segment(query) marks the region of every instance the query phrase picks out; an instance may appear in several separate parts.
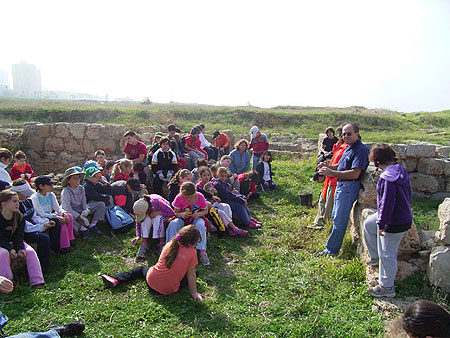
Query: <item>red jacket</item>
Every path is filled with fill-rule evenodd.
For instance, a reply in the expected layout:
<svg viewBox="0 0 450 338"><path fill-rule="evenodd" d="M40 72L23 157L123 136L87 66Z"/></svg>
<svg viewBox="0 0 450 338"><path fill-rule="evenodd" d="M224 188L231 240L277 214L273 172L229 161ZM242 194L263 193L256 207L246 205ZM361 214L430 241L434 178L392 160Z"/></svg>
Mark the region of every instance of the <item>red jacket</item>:
<svg viewBox="0 0 450 338"><path fill-rule="evenodd" d="M261 135L256 137L252 139L250 145L249 144L249 149L253 149L253 154L260 154L265 151L269 149L269 142L267 137L265 133L261 133Z"/></svg>
<svg viewBox="0 0 450 338"><path fill-rule="evenodd" d="M23 166L19 167L18 168L17 163L16 163L12 166L11 171L11 180L13 181L21 177L22 174L28 174L31 176L29 177L26 175L24 177L31 186L31 180L35 175L29 164L25 163L24 164Z"/></svg>

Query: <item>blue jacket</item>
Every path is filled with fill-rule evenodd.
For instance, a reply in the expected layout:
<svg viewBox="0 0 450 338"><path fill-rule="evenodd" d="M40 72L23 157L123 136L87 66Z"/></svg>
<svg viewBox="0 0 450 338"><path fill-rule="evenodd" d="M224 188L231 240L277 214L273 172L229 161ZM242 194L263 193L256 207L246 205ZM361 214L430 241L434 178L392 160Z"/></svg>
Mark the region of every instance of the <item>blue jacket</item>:
<svg viewBox="0 0 450 338"><path fill-rule="evenodd" d="M102 201L108 204L110 200L111 191L111 187L110 183L104 184L100 182L96 185L95 185L91 182L85 179L84 178L83 185L84 189L85 187L85 191L87 202L88 202L92 200L97 201Z"/></svg>
<svg viewBox="0 0 450 338"><path fill-rule="evenodd" d="M239 173L237 174L243 173L248 171L250 167L250 154L247 149L241 156L240 151L236 149L231 152L229 156L232 158L232 162L229 166L230 171L233 173Z"/></svg>
<svg viewBox="0 0 450 338"><path fill-rule="evenodd" d="M377 219L378 229L393 233L406 231L410 228L412 220L412 213L410 205L411 201L411 190L409 174L406 169L399 164L393 164L384 169L377 184L377 203L378 215Z"/></svg>

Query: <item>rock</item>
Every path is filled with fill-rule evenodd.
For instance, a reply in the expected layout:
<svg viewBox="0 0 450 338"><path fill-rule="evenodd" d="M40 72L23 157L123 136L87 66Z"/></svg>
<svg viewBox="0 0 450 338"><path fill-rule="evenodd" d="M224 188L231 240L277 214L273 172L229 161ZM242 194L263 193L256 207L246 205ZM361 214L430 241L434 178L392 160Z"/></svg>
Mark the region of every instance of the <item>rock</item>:
<svg viewBox="0 0 450 338"><path fill-rule="evenodd" d="M439 176L443 174L445 165L446 164L444 160L440 159L424 158L422 158L418 160L417 165L417 171L420 173L430 175Z"/></svg>
<svg viewBox="0 0 450 338"><path fill-rule="evenodd" d="M98 140L95 142L96 147L94 148L104 150L106 154L112 154L117 152L118 148L118 142L112 139L107 139L103 138Z"/></svg>
<svg viewBox="0 0 450 338"><path fill-rule="evenodd" d="M69 136L69 124L67 123L56 123L54 126L54 136L58 138L65 138Z"/></svg>
<svg viewBox="0 0 450 338"><path fill-rule="evenodd" d="M77 139L82 139L84 136L87 126L86 124L82 123L73 123L69 125L69 131L72 136Z"/></svg>
<svg viewBox="0 0 450 338"><path fill-rule="evenodd" d="M445 192L450 192L450 177L446 177L445 180Z"/></svg>
<svg viewBox="0 0 450 338"><path fill-rule="evenodd" d="M443 289L446 292L450 291L450 247L444 246L440 246L433 248L433 249L430 255L429 265L427 271L427 275L430 282L432 284Z"/></svg>
<svg viewBox="0 0 450 338"><path fill-rule="evenodd" d="M450 161L446 160L445 162L444 171L444 176L450 176Z"/></svg>
<svg viewBox="0 0 450 338"><path fill-rule="evenodd" d="M446 198L439 206L438 211L438 215L440 222L440 240L446 244L450 244L450 198Z"/></svg>
<svg viewBox="0 0 450 338"><path fill-rule="evenodd" d="M410 176L411 186L413 191L432 193L439 191L439 185L437 179L432 176L419 173L411 173Z"/></svg>
<svg viewBox="0 0 450 338"><path fill-rule="evenodd" d="M436 145L436 154L441 158L450 158L450 146L446 146Z"/></svg>
<svg viewBox="0 0 450 338"><path fill-rule="evenodd" d="M89 154L93 154L91 155L92 157L96 149L94 149L92 142L90 139L85 138L84 140L83 138L81 145L83 152Z"/></svg>
<svg viewBox="0 0 450 338"><path fill-rule="evenodd" d="M431 249L432 246L436 246L433 244L438 242L438 238L437 240L436 235L437 231L431 230L422 230L418 232L419 239L421 247L429 249ZM433 243L431 247L427 244L426 246L425 243L429 243L430 240Z"/></svg>
<svg viewBox="0 0 450 338"><path fill-rule="evenodd" d="M409 297L405 299L399 298L375 298L374 301L374 306L372 307L372 311L376 312L377 311L382 311L399 312L406 309L409 305L421 299L417 297Z"/></svg>
<svg viewBox="0 0 450 338"><path fill-rule="evenodd" d="M379 178L377 176L376 180L372 179L371 173L373 172L373 168L367 171L364 175L361 181L361 188L359 192L358 199L357 199L360 204L367 207L376 208L377 204L377 198L376 183Z"/></svg>
<svg viewBox="0 0 450 338"><path fill-rule="evenodd" d="M106 137L105 126L100 124L89 124L86 132L85 139L93 140L96 139L104 138Z"/></svg>
<svg viewBox="0 0 450 338"><path fill-rule="evenodd" d="M59 152L64 150L64 146L63 142L61 138L55 138L51 137L46 139L44 145L44 150L48 152Z"/></svg>
<svg viewBox="0 0 450 338"><path fill-rule="evenodd" d="M418 254L420 257L424 257L428 258L431 252L431 250L422 250L418 252Z"/></svg>
<svg viewBox="0 0 450 338"><path fill-rule="evenodd" d="M409 260L412 254L416 253L421 249L419 237L417 229L414 220L410 228L403 237L400 243L398 253L398 260Z"/></svg>
<svg viewBox="0 0 450 338"><path fill-rule="evenodd" d="M376 212L376 209L367 207L362 205L358 202L356 202L353 207L351 211L349 219L350 225L350 232L352 239L353 243L356 245L358 254L364 262L365 261L369 260L367 249L364 240L364 223L367 218L371 215Z"/></svg>
<svg viewBox="0 0 450 338"><path fill-rule="evenodd" d="M450 198L450 192L438 192L430 195L431 198L438 201L442 201L446 199L446 198Z"/></svg>
<svg viewBox="0 0 450 338"><path fill-rule="evenodd" d="M399 260L397 263L398 267L396 276L396 280L401 281L410 276L421 270L418 266L408 262Z"/></svg>
<svg viewBox="0 0 450 338"><path fill-rule="evenodd" d="M406 148L406 157L411 158L421 158L434 157L435 155L435 145L423 144L408 144Z"/></svg>
<svg viewBox="0 0 450 338"><path fill-rule="evenodd" d="M82 148L80 140L72 137L71 137L64 139L64 147L65 151L75 153L80 153L83 151Z"/></svg>
<svg viewBox="0 0 450 338"><path fill-rule="evenodd" d="M406 151L407 145L405 144L388 144L392 147L396 154L398 159L401 160L406 159Z"/></svg>
<svg viewBox="0 0 450 338"><path fill-rule="evenodd" d="M406 168L409 173L416 171L417 165L418 160L416 159L410 158L408 159L402 160L400 161L401 165L402 165Z"/></svg>

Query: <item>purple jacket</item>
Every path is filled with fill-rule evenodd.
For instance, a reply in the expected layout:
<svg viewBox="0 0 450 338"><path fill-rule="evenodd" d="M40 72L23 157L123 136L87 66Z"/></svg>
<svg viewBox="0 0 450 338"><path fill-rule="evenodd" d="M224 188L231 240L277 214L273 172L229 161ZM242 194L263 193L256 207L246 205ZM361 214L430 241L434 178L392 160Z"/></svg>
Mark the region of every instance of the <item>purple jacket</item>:
<svg viewBox="0 0 450 338"><path fill-rule="evenodd" d="M406 169L399 164L394 164L385 168L380 176L377 186L377 202L378 216L377 220L378 228L387 232L395 233L405 231L409 229L413 218L410 203L412 194L409 175Z"/></svg>
<svg viewBox="0 0 450 338"><path fill-rule="evenodd" d="M239 194L235 194L231 191L230 191L228 186L227 183L222 182L218 179L213 177L212 182L213 187L217 190L217 194L220 199L225 203L228 201L235 202L242 204L245 204L246 200L244 195Z"/></svg>

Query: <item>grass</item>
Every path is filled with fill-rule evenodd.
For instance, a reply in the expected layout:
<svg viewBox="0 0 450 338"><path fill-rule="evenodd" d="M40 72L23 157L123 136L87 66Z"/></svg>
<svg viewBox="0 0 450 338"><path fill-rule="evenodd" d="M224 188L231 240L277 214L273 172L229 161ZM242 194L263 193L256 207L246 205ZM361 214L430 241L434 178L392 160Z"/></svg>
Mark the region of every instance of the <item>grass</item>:
<svg viewBox="0 0 450 338"><path fill-rule="evenodd" d="M314 170L314 159L298 161L277 160L272 163L281 192L263 193L260 201L251 203L250 208L255 216L264 222L262 229L252 230L247 238L218 237L213 234L208 243L208 251L212 263L210 267L199 266L198 290L208 296L204 303L195 303L185 288L174 295L163 296L148 292L143 280L110 290L104 290L99 274L116 272L133 267L137 248L131 246L132 232L114 237L91 238L87 243L78 240L73 253L52 259L52 269L45 290L32 290L24 280L20 280L14 293L0 296L0 310L9 316L10 322L6 328L9 334L32 330L44 330L49 324L65 322L77 319L87 323L83 337L356 337L383 337L383 314L371 311L373 300L366 293L364 265L357 256L348 233L345 239L341 255L336 258L315 258L312 253L323 248L329 233L329 226L321 232L304 229L313 219L317 210L299 205L298 191L312 190L316 199L321 186L308 181ZM415 295L432 299L439 297L419 273L399 284L398 288L400 297ZM427 224L436 214L428 212L436 205L414 199L414 213L420 224ZM156 260L156 246L147 263L152 265Z"/></svg>
<svg viewBox="0 0 450 338"><path fill-rule="evenodd" d="M153 125L166 126L170 123L174 123L187 133L194 125L205 123L209 133L216 129L222 129L224 125L233 130L236 134L247 133L252 125L258 125L264 132L289 133L317 140L317 135L325 130L327 125L337 126L345 122L354 122L359 124L364 142L378 142L407 143L412 140L425 141L450 146L450 110L438 112L429 112L406 114L376 109L372 110L361 107L335 108L299 107L277 107L266 109L254 107L230 107L178 104L142 104L134 102L83 102L0 98L0 121L3 126L13 126L27 121L56 122L117 123L132 128Z"/></svg>

